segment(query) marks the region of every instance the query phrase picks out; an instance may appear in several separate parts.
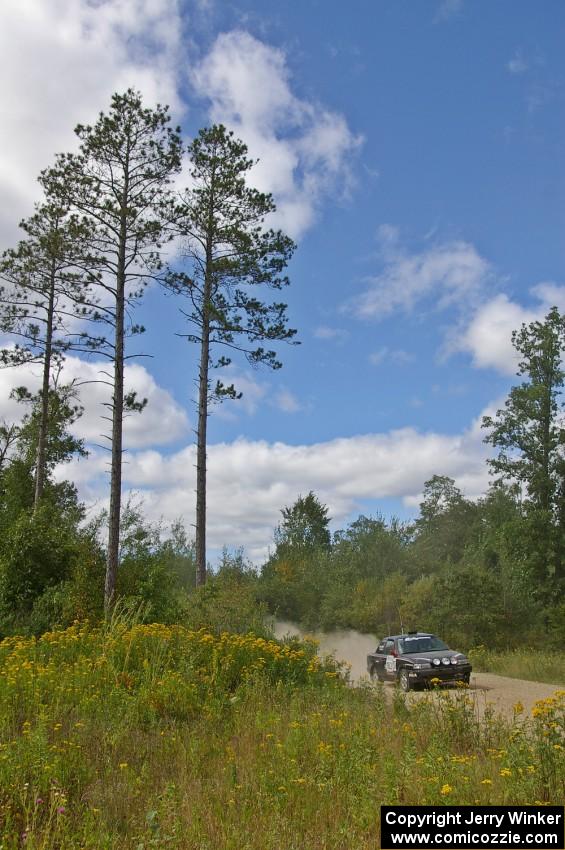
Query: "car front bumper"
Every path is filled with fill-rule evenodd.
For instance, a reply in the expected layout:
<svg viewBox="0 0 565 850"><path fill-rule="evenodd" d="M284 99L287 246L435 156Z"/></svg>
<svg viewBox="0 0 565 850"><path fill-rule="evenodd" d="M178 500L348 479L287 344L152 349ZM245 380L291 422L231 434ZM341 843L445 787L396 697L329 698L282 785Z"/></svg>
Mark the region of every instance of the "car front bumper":
<svg viewBox="0 0 565 850"><path fill-rule="evenodd" d="M453 683L464 680L469 677L472 671L472 666L470 665L447 666L443 665L426 669L419 670L409 669L408 673L411 684L433 684L437 681L442 684L447 683Z"/></svg>

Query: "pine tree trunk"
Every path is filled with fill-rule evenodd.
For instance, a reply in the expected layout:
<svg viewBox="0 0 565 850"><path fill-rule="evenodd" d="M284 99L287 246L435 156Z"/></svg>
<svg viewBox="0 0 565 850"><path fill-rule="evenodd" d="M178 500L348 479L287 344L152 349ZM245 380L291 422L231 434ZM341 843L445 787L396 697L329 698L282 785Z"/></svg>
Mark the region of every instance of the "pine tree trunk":
<svg viewBox="0 0 565 850"><path fill-rule="evenodd" d="M196 586L203 586L206 582L206 504L207 472L206 463L209 380L210 332L210 305L212 294L212 275L214 232L214 200L215 168L212 168L210 184L211 185L208 214L208 230L206 242L206 260L202 312L202 328L199 379L197 446L197 474L195 547L196 567Z"/></svg>
<svg viewBox="0 0 565 850"><path fill-rule="evenodd" d="M206 477L207 445L208 394L209 376L209 347L210 325L208 304L210 296L210 287L209 276L207 272L205 284L199 380L197 443L196 522L195 550L196 560L196 585L200 586L206 584L206 494L207 482Z"/></svg>
<svg viewBox="0 0 565 850"><path fill-rule="evenodd" d="M115 351L114 372L114 390L112 412L112 437L111 460L109 526L108 550L104 600L106 614L111 608L113 603L119 558L120 525L121 505L123 405L124 389L124 382L123 378L124 366L123 356L124 350L124 292L122 283L118 288L118 295L116 307Z"/></svg>
<svg viewBox="0 0 565 850"><path fill-rule="evenodd" d="M51 368L55 295L55 262L53 261L51 269L46 332L43 371L41 405L36 462L34 505L35 512L43 495L45 479L46 449L49 414L49 387Z"/></svg>
<svg viewBox="0 0 565 850"><path fill-rule="evenodd" d="M126 277L125 266L127 214L128 180L126 175L122 204L122 215L116 281L115 343L114 360L114 378L112 412L112 434L109 521L109 531L104 602L106 617L113 605L117 572L119 563L122 469L123 419L124 395L124 327L125 305L125 287Z"/></svg>

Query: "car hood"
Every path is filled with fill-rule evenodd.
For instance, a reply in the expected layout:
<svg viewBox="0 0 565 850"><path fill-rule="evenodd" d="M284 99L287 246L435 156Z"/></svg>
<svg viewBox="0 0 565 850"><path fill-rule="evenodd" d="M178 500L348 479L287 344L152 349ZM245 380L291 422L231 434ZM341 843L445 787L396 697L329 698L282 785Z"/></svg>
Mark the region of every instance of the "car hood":
<svg viewBox="0 0 565 850"><path fill-rule="evenodd" d="M461 658L465 658L464 654L451 650L434 650L436 651L424 652L406 653L401 656L403 658L415 662L427 661L432 663L435 658L441 659L444 658L450 658L454 657Z"/></svg>

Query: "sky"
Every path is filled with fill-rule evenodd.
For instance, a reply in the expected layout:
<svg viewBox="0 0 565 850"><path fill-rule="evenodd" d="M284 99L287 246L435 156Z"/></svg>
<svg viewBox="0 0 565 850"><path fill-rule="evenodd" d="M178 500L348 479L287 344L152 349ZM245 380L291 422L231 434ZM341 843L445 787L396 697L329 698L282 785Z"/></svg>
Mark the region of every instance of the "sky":
<svg viewBox="0 0 565 850"><path fill-rule="evenodd" d="M415 517L425 481L435 474L450 475L468 498L479 498L489 485L482 416L500 407L516 378L517 360L511 344L511 331L546 314L553 304L565 310L565 4L558 0L354 0L347 8L336 0L236 0L3 0L0 10L0 250L18 241L18 220L31 214L39 195L36 177L60 151L76 150L75 124L92 123L116 91L139 88L147 104L168 103L187 140L215 121L229 125L258 161L249 178L258 189L272 192L278 208L274 222L297 242L284 297L300 346L279 346L283 369L273 373L235 361L228 374L244 395L210 411L208 456L208 538L212 560L223 547L240 548L257 564L268 552L281 509L312 489L329 509L334 531L362 514ZM176 301L149 289L135 317L147 327L141 350L150 357L128 362L126 384L149 400L146 410L125 423L124 494L134 493L150 521L194 523L196 349L179 335L186 329ZM108 453L100 448L106 388L91 383L81 399L86 411L75 427L90 445L89 458L75 461L57 473L72 478L92 511L106 506ZM10 422L22 415L8 395L15 385L38 386L37 369L0 371L0 417ZM70 357L64 377L95 380L103 365Z"/></svg>

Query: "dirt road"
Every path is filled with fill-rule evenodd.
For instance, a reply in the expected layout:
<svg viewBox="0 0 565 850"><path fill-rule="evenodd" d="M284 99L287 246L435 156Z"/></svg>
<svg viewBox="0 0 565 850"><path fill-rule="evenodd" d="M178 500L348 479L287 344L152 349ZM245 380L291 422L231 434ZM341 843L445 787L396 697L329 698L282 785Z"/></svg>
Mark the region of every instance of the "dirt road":
<svg viewBox="0 0 565 850"><path fill-rule="evenodd" d="M479 708L491 704L495 710L512 717L516 703L521 703L524 707L524 715L530 714L535 702L553 695L560 685L552 685L480 672L471 676L470 690L476 695Z"/></svg>
<svg viewBox="0 0 565 850"><path fill-rule="evenodd" d="M524 705L524 714L528 716L536 701L552 695L561 686L540 683L479 672L471 676L470 691L476 697L478 711L482 713L487 706L491 705L498 712L511 717L517 703ZM352 682L357 682L367 675L366 664L366 655L375 650L376 640L373 636L350 630L327 633L317 632L306 633L292 623L277 620L274 627L276 636L280 638L288 634L308 635L319 641L319 650L321 654L331 654L350 665ZM386 692L392 694L394 685L386 683ZM417 699L420 692L414 692L409 699ZM565 689L565 682L561 687Z"/></svg>
<svg viewBox="0 0 565 850"><path fill-rule="evenodd" d="M559 686L506 677L488 673L471 674L471 680L469 692L475 699L478 713L481 717L486 707L491 707L496 712L511 718L514 713L514 707L521 702L523 709L522 717L530 715L536 701L553 695ZM418 699L423 692L419 691L409 695L409 699ZM392 692L395 684L388 684L384 687ZM447 687L448 692L455 693L454 689Z"/></svg>

